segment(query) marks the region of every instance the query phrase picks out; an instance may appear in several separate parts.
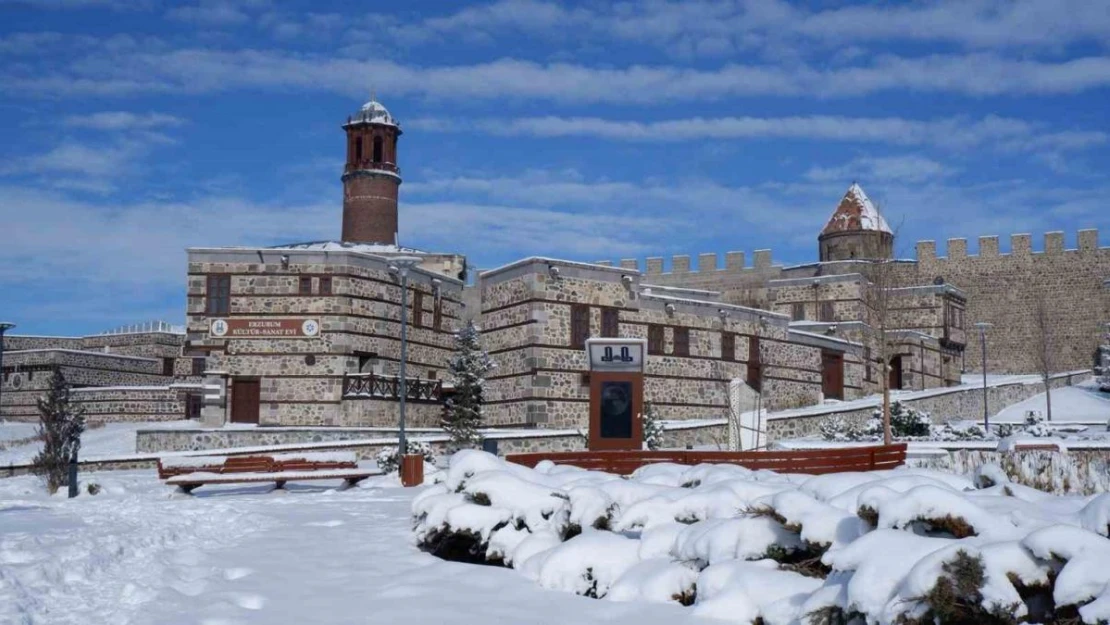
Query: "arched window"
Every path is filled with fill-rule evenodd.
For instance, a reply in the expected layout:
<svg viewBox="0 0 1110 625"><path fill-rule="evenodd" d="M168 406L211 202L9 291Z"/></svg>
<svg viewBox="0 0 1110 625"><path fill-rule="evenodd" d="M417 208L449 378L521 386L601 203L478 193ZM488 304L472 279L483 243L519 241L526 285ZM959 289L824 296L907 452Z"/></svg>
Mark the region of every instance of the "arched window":
<svg viewBox="0 0 1110 625"><path fill-rule="evenodd" d="M373 140L373 162L378 163L382 162L382 154L383 144L381 136L375 136Z"/></svg>
<svg viewBox="0 0 1110 625"><path fill-rule="evenodd" d="M361 163L363 156L363 151L362 138L359 136L355 136L355 156L354 161L356 164Z"/></svg>

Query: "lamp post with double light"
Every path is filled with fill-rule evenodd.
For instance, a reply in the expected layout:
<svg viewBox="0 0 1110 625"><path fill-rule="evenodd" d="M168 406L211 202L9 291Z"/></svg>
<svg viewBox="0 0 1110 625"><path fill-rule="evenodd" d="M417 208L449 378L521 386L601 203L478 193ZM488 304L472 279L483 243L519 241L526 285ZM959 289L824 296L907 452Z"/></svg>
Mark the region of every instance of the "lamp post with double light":
<svg viewBox="0 0 1110 625"><path fill-rule="evenodd" d="M986 332L993 324L986 322L979 322L974 325L979 331L980 335L981 349L982 380L983 402L984 426L984 431L989 433L989 412L988 401L987 378L987 353Z"/></svg>
<svg viewBox="0 0 1110 625"><path fill-rule="evenodd" d="M400 321L401 325L400 334L401 339L400 352L399 379L399 449L398 454L399 462L403 463L404 457L407 453L406 420L407 376L407 345L408 275L411 269L421 262L420 257L412 257L402 256L390 259L391 269L399 276L401 292L400 301Z"/></svg>

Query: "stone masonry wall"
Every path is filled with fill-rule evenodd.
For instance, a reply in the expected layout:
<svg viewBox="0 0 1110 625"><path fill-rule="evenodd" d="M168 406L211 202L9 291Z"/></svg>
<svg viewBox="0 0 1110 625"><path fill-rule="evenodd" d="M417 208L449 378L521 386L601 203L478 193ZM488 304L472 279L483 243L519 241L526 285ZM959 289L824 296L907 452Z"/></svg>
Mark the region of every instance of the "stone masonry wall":
<svg viewBox="0 0 1110 625"><path fill-rule="evenodd" d="M601 336L603 310L614 310L618 316L618 337L647 338L649 325L664 328L664 353L648 355L645 372L645 400L653 401L662 419L720 418L728 409L728 381L746 377L750 337L760 336L764 381L764 400L772 409L817 403L821 389L821 348L787 341L787 319L774 313L639 293L639 273L582 264L530 259L480 277L483 309L481 320L487 347L499 365L486 387L487 417L491 424L538 424L550 428L588 428L589 387L585 377L588 367L584 350L571 344L571 312L573 303L589 305L590 336ZM847 355L845 381L850 398L859 391L862 367L857 357ZM689 334L689 356L675 355L675 328L686 328ZM735 348L731 359L722 358L722 334L734 336ZM559 276L549 276L548 265L558 266ZM769 322L761 328L758 321L761 315Z"/></svg>
<svg viewBox="0 0 1110 625"><path fill-rule="evenodd" d="M959 388L950 390L938 389L920 398L902 399L894 397L915 408L929 413L936 424L952 419L981 419L983 412L983 394L981 388ZM821 420L833 414L838 414L860 425L871 417L877 407L876 403L863 408L844 410L831 406L817 413L808 410L805 416L774 417L767 421L767 436L769 441L818 435ZM1016 383L987 387L988 405L993 413L1004 407L1044 392L1044 386L1039 383ZM1090 372L1078 375L1056 375L1051 383L1051 388L1059 388L1080 383L1090 377Z"/></svg>
<svg viewBox="0 0 1110 625"><path fill-rule="evenodd" d="M206 370L231 379L225 402L205 406L206 421L218 423L229 418L237 379L261 379L259 424L263 425L363 425L373 423L397 423L396 401L360 400L351 404L342 397L345 375L360 373L397 374L400 360L400 285L397 277L390 273L388 259L348 251L203 249L189 251L188 332L192 349L207 352ZM454 333L461 315L461 282L419 269L409 273L408 316L408 377L443 379L447 362L454 348ZM208 276L214 274L230 276L230 319L315 318L322 324L319 336L309 338L220 339L207 335L211 318L206 311ZM428 420L437 409L415 408L413 414ZM302 293L301 278L308 278L309 291ZM330 293L324 286L325 277L330 283ZM289 262L279 262L283 254Z"/></svg>

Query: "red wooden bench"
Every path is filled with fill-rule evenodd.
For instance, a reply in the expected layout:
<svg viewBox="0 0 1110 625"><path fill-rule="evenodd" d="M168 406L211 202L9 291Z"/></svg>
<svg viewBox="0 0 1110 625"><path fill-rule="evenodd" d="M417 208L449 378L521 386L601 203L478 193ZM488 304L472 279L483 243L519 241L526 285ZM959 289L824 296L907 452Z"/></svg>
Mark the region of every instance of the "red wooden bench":
<svg viewBox="0 0 1110 625"><path fill-rule="evenodd" d="M765 469L783 473L819 474L893 469L905 463L907 445L903 443L888 446L878 445L805 450L733 452L725 451L686 451L682 450L664 451L595 451L510 454L505 457L507 461L531 467L544 460L565 465L626 475L647 464L664 463L691 465L706 463L733 464L756 470Z"/></svg>
<svg viewBox="0 0 1110 625"><path fill-rule="evenodd" d="M383 474L379 471L358 469L356 456L351 453L298 453L234 456L200 456L160 459L158 463L159 478L187 493L205 484L223 484L273 482L277 488L283 488L287 481L331 479L342 479L348 487L368 477Z"/></svg>

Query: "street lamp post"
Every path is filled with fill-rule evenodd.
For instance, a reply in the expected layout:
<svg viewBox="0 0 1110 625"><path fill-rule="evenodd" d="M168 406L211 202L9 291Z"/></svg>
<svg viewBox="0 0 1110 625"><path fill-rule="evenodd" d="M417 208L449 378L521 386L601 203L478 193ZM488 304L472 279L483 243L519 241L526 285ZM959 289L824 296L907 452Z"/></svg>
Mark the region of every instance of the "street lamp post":
<svg viewBox="0 0 1110 625"><path fill-rule="evenodd" d="M408 272L422 261L419 257L396 257L391 260L391 269L395 268L400 278L401 294L401 307L400 311L401 335L399 385L399 462L403 462L403 458L407 453L406 424L407 372L407 313L408 305L407 290Z"/></svg>
<svg viewBox="0 0 1110 625"><path fill-rule="evenodd" d="M0 409L2 409L3 366L3 358L4 350L3 337L5 332L15 327L15 324L10 322L0 322Z"/></svg>
<svg viewBox="0 0 1110 625"><path fill-rule="evenodd" d="M983 399L984 431L989 433L989 413L988 402L987 379L987 361L986 332L993 324L986 322L979 322L974 325L980 331L982 376L983 384L982 388L983 392Z"/></svg>

